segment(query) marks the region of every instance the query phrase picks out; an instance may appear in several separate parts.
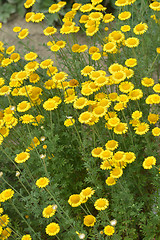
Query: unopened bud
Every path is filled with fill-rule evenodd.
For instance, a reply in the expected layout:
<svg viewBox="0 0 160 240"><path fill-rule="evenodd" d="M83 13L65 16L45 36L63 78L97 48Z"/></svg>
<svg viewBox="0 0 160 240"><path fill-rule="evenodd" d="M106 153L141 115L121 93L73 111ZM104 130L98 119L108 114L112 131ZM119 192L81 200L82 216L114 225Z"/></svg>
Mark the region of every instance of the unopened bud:
<svg viewBox="0 0 160 240"><path fill-rule="evenodd" d="M40 140L43 141L45 141L45 136L41 136Z"/></svg>
<svg viewBox="0 0 160 240"><path fill-rule="evenodd" d="M20 176L20 172L18 171L16 171L16 177L19 177Z"/></svg>
<svg viewBox="0 0 160 240"><path fill-rule="evenodd" d="M84 233L80 233L79 236L80 239L84 239L85 238L85 234Z"/></svg>
<svg viewBox="0 0 160 240"><path fill-rule="evenodd" d="M55 204L55 205L52 206L52 209L55 210L59 207Z"/></svg>
<svg viewBox="0 0 160 240"><path fill-rule="evenodd" d="M3 172L0 172L0 177L4 176L3 175Z"/></svg>
<svg viewBox="0 0 160 240"><path fill-rule="evenodd" d="M117 222L117 221L118 220L114 219L110 221L111 226L116 226Z"/></svg>
<svg viewBox="0 0 160 240"><path fill-rule="evenodd" d="M40 157L42 159L43 159L47 156L45 154L41 154Z"/></svg>
<svg viewBox="0 0 160 240"><path fill-rule="evenodd" d="M13 111L15 111L16 107L14 106L10 106L10 109Z"/></svg>

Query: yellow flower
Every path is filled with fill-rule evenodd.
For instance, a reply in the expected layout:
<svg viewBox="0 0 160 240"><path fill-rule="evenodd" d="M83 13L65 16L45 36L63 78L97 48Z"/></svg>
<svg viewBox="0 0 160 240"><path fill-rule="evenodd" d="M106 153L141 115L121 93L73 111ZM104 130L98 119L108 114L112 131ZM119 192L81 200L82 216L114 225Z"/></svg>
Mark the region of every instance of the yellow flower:
<svg viewBox="0 0 160 240"><path fill-rule="evenodd" d="M85 4L84 5L80 7L80 11L83 12L89 12L93 9L93 5L89 3Z"/></svg>
<svg viewBox="0 0 160 240"><path fill-rule="evenodd" d="M29 114L26 114L22 116L21 115L20 120L21 120L23 124L28 124L33 122L34 118L33 116Z"/></svg>
<svg viewBox="0 0 160 240"><path fill-rule="evenodd" d="M133 58L130 58L125 61L125 65L128 67L133 67L137 65L137 59Z"/></svg>
<svg viewBox="0 0 160 240"><path fill-rule="evenodd" d="M32 240L31 236L28 234L24 235L23 236L21 239L22 240Z"/></svg>
<svg viewBox="0 0 160 240"><path fill-rule="evenodd" d="M125 45L130 48L137 47L139 44L139 39L134 37L129 37L131 38L127 38L125 41Z"/></svg>
<svg viewBox="0 0 160 240"><path fill-rule="evenodd" d="M104 233L108 236L109 236L113 235L115 231L113 226L107 225L104 229Z"/></svg>
<svg viewBox="0 0 160 240"><path fill-rule="evenodd" d="M87 199L89 198L94 194L95 190L94 190L90 187L88 187L84 189L80 192L80 196L84 199L84 198Z"/></svg>
<svg viewBox="0 0 160 240"><path fill-rule="evenodd" d="M90 20L99 21L103 18L103 14L99 12L93 12L89 14L89 18Z"/></svg>
<svg viewBox="0 0 160 240"><path fill-rule="evenodd" d="M92 215L88 215L84 217L84 225L87 225L85 226L89 227L92 226L90 227L94 226L95 222L96 222L96 218Z"/></svg>
<svg viewBox="0 0 160 240"><path fill-rule="evenodd" d="M105 161L106 160L110 159L113 155L113 154L110 150L106 149L107 150L103 150L100 154L99 157L103 160Z"/></svg>
<svg viewBox="0 0 160 240"><path fill-rule="evenodd" d="M123 171L120 167L116 167L110 172L110 176L114 178L118 178L122 176L123 172Z"/></svg>
<svg viewBox="0 0 160 240"><path fill-rule="evenodd" d="M77 206L81 205L82 201L83 201L84 197L83 197L79 194L74 194L70 196L68 202L72 207L79 207Z"/></svg>
<svg viewBox="0 0 160 240"><path fill-rule="evenodd" d="M94 205L96 209L102 211L100 210L105 210L109 205L109 201L107 199L103 198L100 198L96 200L94 204Z"/></svg>
<svg viewBox="0 0 160 240"><path fill-rule="evenodd" d="M141 23L135 26L133 30L133 31L136 35L140 35L145 33L147 31L148 27L146 23L142 23L141 21Z"/></svg>
<svg viewBox="0 0 160 240"><path fill-rule="evenodd" d="M15 160L14 158L15 162L20 163L22 163L26 161L30 158L30 154L26 152L22 152L18 154L17 153Z"/></svg>
<svg viewBox="0 0 160 240"><path fill-rule="evenodd" d="M113 21L115 17L113 17L115 16L111 14L113 13L108 13L104 15L103 20L105 23L108 23Z"/></svg>
<svg viewBox="0 0 160 240"><path fill-rule="evenodd" d="M152 132L153 136L160 136L160 128L158 127L156 127L152 129Z"/></svg>
<svg viewBox="0 0 160 240"><path fill-rule="evenodd" d="M152 156L148 156L150 157L145 158L143 162L143 168L146 169L151 169L154 164L155 166L156 162L156 158Z"/></svg>
<svg viewBox="0 0 160 240"><path fill-rule="evenodd" d="M129 96L131 100L138 100L143 97L143 93L141 89L135 89L131 91L130 90Z"/></svg>
<svg viewBox="0 0 160 240"><path fill-rule="evenodd" d="M103 51L110 53L115 53L117 49L117 46L115 42L109 42L106 44L104 44L103 49Z"/></svg>
<svg viewBox="0 0 160 240"><path fill-rule="evenodd" d="M123 6L129 5L128 4L128 0L116 0L115 5L120 7Z"/></svg>
<svg viewBox="0 0 160 240"><path fill-rule="evenodd" d="M37 187L42 188L46 187L49 183L50 182L48 178L44 177L42 177L36 181L36 183Z"/></svg>
<svg viewBox="0 0 160 240"><path fill-rule="evenodd" d="M133 163L131 162L135 161L136 157L134 153L132 152L125 152L125 162L128 163Z"/></svg>
<svg viewBox="0 0 160 240"><path fill-rule="evenodd" d="M126 133L128 129L127 124L128 123L124 123L120 122L115 128L114 126L114 132L117 134L122 134Z"/></svg>
<svg viewBox="0 0 160 240"><path fill-rule="evenodd" d="M126 81L123 82L122 81L119 85L119 88L121 92L126 93L128 93L133 90L134 86L134 84L130 82Z"/></svg>
<svg viewBox="0 0 160 240"><path fill-rule="evenodd" d="M56 109L58 107L58 103L54 102L56 101L51 98L48 99L48 100L43 103L43 108L48 111L50 111Z"/></svg>
<svg viewBox="0 0 160 240"><path fill-rule="evenodd" d="M100 59L101 58L101 54L99 53L93 53L92 58L91 56L92 60L96 61Z"/></svg>
<svg viewBox="0 0 160 240"><path fill-rule="evenodd" d="M32 16L31 21L37 23L42 21L45 17L46 16L42 13L36 13Z"/></svg>
<svg viewBox="0 0 160 240"><path fill-rule="evenodd" d="M142 117L142 112L137 110L133 112L132 115L133 120L134 119L138 119Z"/></svg>
<svg viewBox="0 0 160 240"><path fill-rule="evenodd" d="M128 11L123 11L125 12L121 12L118 16L119 19L123 21L129 19L131 17L131 13Z"/></svg>
<svg viewBox="0 0 160 240"><path fill-rule="evenodd" d="M75 102L74 101L73 107L77 109L82 109L86 106L88 101L87 98L83 97L78 98Z"/></svg>
<svg viewBox="0 0 160 240"><path fill-rule="evenodd" d="M148 6L155 11L160 11L160 2L155 1L153 2Z"/></svg>
<svg viewBox="0 0 160 240"><path fill-rule="evenodd" d="M60 230L60 226L56 223L53 222L51 223L49 225L48 224L46 228L46 232L49 236L53 236L57 234L57 232L58 234Z"/></svg>
<svg viewBox="0 0 160 240"><path fill-rule="evenodd" d="M159 55L160 53L160 47L157 47L156 50Z"/></svg>
<svg viewBox="0 0 160 240"><path fill-rule="evenodd" d="M150 124L154 124L157 123L158 119L159 119L159 115L158 114L154 114L150 113L148 116L148 122L149 120Z"/></svg>
<svg viewBox="0 0 160 240"><path fill-rule="evenodd" d="M154 85L154 80L152 78L144 77L141 81L142 85L146 87L149 87Z"/></svg>
<svg viewBox="0 0 160 240"><path fill-rule="evenodd" d="M34 60L38 57L37 53L33 52L28 52L30 53L25 54L24 59L25 57L25 60L29 61L33 61Z"/></svg>
<svg viewBox="0 0 160 240"><path fill-rule="evenodd" d="M53 27L48 27L45 29L44 30L43 32L45 33L43 34L47 36L52 35L57 32L57 29Z"/></svg>
<svg viewBox="0 0 160 240"><path fill-rule="evenodd" d="M159 104L160 102L160 96L157 94L153 94L149 95L146 99L146 104Z"/></svg>
<svg viewBox="0 0 160 240"><path fill-rule="evenodd" d="M1 234L2 238L3 239L1 240L8 239L11 234L12 230L11 229L7 227L8 228L3 229Z"/></svg>
<svg viewBox="0 0 160 240"><path fill-rule="evenodd" d="M38 69L39 67L39 63L35 61L34 61L27 63L24 67L25 70L29 72L32 72Z"/></svg>
<svg viewBox="0 0 160 240"><path fill-rule="evenodd" d="M23 29L19 32L18 38L20 39L23 39L28 36L29 32L27 28Z"/></svg>
<svg viewBox="0 0 160 240"><path fill-rule="evenodd" d="M160 93L160 84L158 83L154 85L153 90L158 93Z"/></svg>
<svg viewBox="0 0 160 240"><path fill-rule="evenodd" d="M20 59L20 54L16 53L12 53L10 56L10 59L14 61L14 62L18 62Z"/></svg>
<svg viewBox="0 0 160 240"><path fill-rule="evenodd" d="M5 227L9 222L9 218L7 214L0 216L0 226Z"/></svg>
<svg viewBox="0 0 160 240"><path fill-rule="evenodd" d="M101 147L96 147L98 148L94 148L91 153L93 157L99 157L101 153L103 150L103 148Z"/></svg>
<svg viewBox="0 0 160 240"><path fill-rule="evenodd" d="M58 12L61 8L62 7L58 4L52 4L49 8L49 13L54 13Z"/></svg>
<svg viewBox="0 0 160 240"><path fill-rule="evenodd" d="M126 32L130 31L131 27L128 25L123 25L122 27L121 25L121 30L122 32Z"/></svg>
<svg viewBox="0 0 160 240"><path fill-rule="evenodd" d="M106 184L109 186L115 185L116 183L116 179L110 176L110 178L109 176L106 180Z"/></svg>
<svg viewBox="0 0 160 240"><path fill-rule="evenodd" d="M135 128L135 133L139 135L143 135L147 132L149 131L149 125L147 123L141 122L143 123L139 123Z"/></svg>
<svg viewBox="0 0 160 240"><path fill-rule="evenodd" d="M118 142L114 140L108 140L106 144L105 145L106 149L110 149L108 150L114 151L118 146Z"/></svg>
<svg viewBox="0 0 160 240"><path fill-rule="evenodd" d="M20 112L24 112L30 109L31 108L31 104L27 101L24 101L20 102L17 106L17 111Z"/></svg>
<svg viewBox="0 0 160 240"><path fill-rule="evenodd" d="M53 205L48 205L45 209L44 207L42 214L44 218L48 218L53 216L55 214L56 210L53 209Z"/></svg>
<svg viewBox="0 0 160 240"><path fill-rule="evenodd" d="M35 2L35 0L27 0L24 4L25 9L26 8L30 8L32 5L33 7L33 5Z"/></svg>
<svg viewBox="0 0 160 240"><path fill-rule="evenodd" d="M106 170L107 168L107 170L112 168L113 161L111 160L107 160L103 161L101 165L100 164L100 168L103 170Z"/></svg>
<svg viewBox="0 0 160 240"><path fill-rule="evenodd" d="M64 125L67 127L74 125L75 121L75 119L71 118L69 118L64 121Z"/></svg>
<svg viewBox="0 0 160 240"><path fill-rule="evenodd" d="M14 193L15 192L11 189L7 189L3 191L0 193L0 202L4 202L13 197Z"/></svg>
<svg viewBox="0 0 160 240"><path fill-rule="evenodd" d="M79 122L87 124L91 119L92 117L92 113L87 111L82 113L81 113L78 119L79 121Z"/></svg>

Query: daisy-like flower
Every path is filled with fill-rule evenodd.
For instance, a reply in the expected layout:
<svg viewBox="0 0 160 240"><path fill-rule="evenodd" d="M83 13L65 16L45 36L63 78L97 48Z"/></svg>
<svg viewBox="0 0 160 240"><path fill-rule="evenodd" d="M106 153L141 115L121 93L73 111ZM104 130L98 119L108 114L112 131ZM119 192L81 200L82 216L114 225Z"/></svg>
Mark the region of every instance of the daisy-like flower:
<svg viewBox="0 0 160 240"><path fill-rule="evenodd" d="M57 32L57 29L53 27L48 27L45 29L44 30L43 32L45 33L43 34L47 36L52 35Z"/></svg>
<svg viewBox="0 0 160 240"><path fill-rule="evenodd" d="M20 120L21 120L23 124L28 124L33 122L34 121L34 117L33 116L29 114L26 114L22 116L21 115Z"/></svg>
<svg viewBox="0 0 160 240"><path fill-rule="evenodd" d="M32 240L31 236L28 234L24 235L23 235L21 239L22 240Z"/></svg>
<svg viewBox="0 0 160 240"><path fill-rule="evenodd" d="M42 214L44 218L48 218L53 216L55 214L56 210L54 208L53 210L53 205L48 205L45 209L44 207Z"/></svg>
<svg viewBox="0 0 160 240"><path fill-rule="evenodd" d="M85 197L83 197L79 194L74 194L70 196L68 202L72 207L76 207L80 206L84 198Z"/></svg>
<svg viewBox="0 0 160 240"><path fill-rule="evenodd" d="M159 119L159 115L158 114L154 114L150 113L148 116L148 122L149 120L150 124L154 124L157 123L158 119Z"/></svg>
<svg viewBox="0 0 160 240"><path fill-rule="evenodd" d="M48 111L51 111L57 108L58 107L58 103L54 100L51 98L48 99L48 100L43 103L43 108Z"/></svg>
<svg viewBox="0 0 160 240"><path fill-rule="evenodd" d="M134 37L129 37L131 38L127 38L125 41L125 45L130 48L137 47L139 44L139 39Z"/></svg>
<svg viewBox="0 0 160 240"><path fill-rule="evenodd" d="M34 60L38 57L37 53L33 52L28 52L30 53L25 54L24 59L25 57L25 60L29 61L33 61Z"/></svg>
<svg viewBox="0 0 160 240"><path fill-rule="evenodd" d="M49 13L54 13L58 12L61 8L62 7L58 4L53 4L49 7L49 11L48 9Z"/></svg>
<svg viewBox="0 0 160 240"><path fill-rule="evenodd" d="M160 93L160 84L158 83L153 86L153 90L157 93Z"/></svg>
<svg viewBox="0 0 160 240"><path fill-rule="evenodd" d="M156 11L160 11L160 2L156 1L152 2L149 6L152 10Z"/></svg>
<svg viewBox="0 0 160 240"><path fill-rule="evenodd" d="M90 227L94 226L95 222L96 222L96 218L92 215L88 215L84 217L84 225L88 226L86 227Z"/></svg>
<svg viewBox="0 0 160 240"><path fill-rule="evenodd" d="M142 35L143 34L147 31L148 27L146 23L142 23L142 22L138 24L134 27L133 32L137 35Z"/></svg>
<svg viewBox="0 0 160 240"><path fill-rule="evenodd" d="M110 172L110 176L114 178L120 178L122 176L123 172L122 168L118 167L116 167Z"/></svg>
<svg viewBox="0 0 160 240"><path fill-rule="evenodd" d="M67 127L74 125L75 121L75 119L71 118L69 118L64 121L64 125Z"/></svg>
<svg viewBox="0 0 160 240"><path fill-rule="evenodd" d="M135 161L136 157L134 153L132 152L126 152L124 153L125 155L125 160L123 160L127 163L133 163L131 162Z"/></svg>
<svg viewBox="0 0 160 240"><path fill-rule="evenodd" d="M16 53L12 53L10 56L10 59L14 62L18 62L20 59L20 54Z"/></svg>
<svg viewBox="0 0 160 240"><path fill-rule="evenodd" d="M145 158L143 162L143 168L146 169L151 169L153 166L154 165L156 164L156 158L152 156L148 156L150 157Z"/></svg>
<svg viewBox="0 0 160 240"><path fill-rule="evenodd" d="M121 82L119 85L119 88L121 92L126 93L128 93L134 89L134 84L130 82L126 81L124 81L125 82Z"/></svg>
<svg viewBox="0 0 160 240"><path fill-rule="evenodd" d="M94 204L94 206L96 209L102 211L100 210L105 210L109 205L109 201L107 199L103 198L100 198L96 200Z"/></svg>
<svg viewBox="0 0 160 240"><path fill-rule="evenodd" d="M33 5L35 2L35 0L27 0L24 4L25 9L26 8L30 8L32 5L33 7Z"/></svg>
<svg viewBox="0 0 160 240"><path fill-rule="evenodd" d="M156 127L152 129L152 132L153 136L160 136L160 128L158 127Z"/></svg>
<svg viewBox="0 0 160 240"><path fill-rule="evenodd" d="M105 161L106 160L110 159L113 155L113 154L110 150L106 149L107 150L103 150L100 154L99 157L103 160Z"/></svg>
<svg viewBox="0 0 160 240"><path fill-rule="evenodd" d="M141 81L142 85L146 87L150 87L154 85L154 80L152 78L144 77Z"/></svg>
<svg viewBox="0 0 160 240"><path fill-rule="evenodd" d="M121 31L123 32L127 32L131 30L131 27L128 25L125 25L121 26Z"/></svg>
<svg viewBox="0 0 160 240"><path fill-rule="evenodd" d="M116 179L113 177L109 176L106 180L106 184L109 186L115 185L116 183Z"/></svg>
<svg viewBox="0 0 160 240"><path fill-rule="evenodd" d="M103 50L104 51L108 53L115 53L117 49L117 46L115 42L109 42L105 44L104 43Z"/></svg>
<svg viewBox="0 0 160 240"><path fill-rule="evenodd" d="M112 22L115 18L114 14L113 16L112 13L108 13L104 15L103 20L106 24L107 23Z"/></svg>
<svg viewBox="0 0 160 240"><path fill-rule="evenodd" d="M89 12L93 9L93 5L89 3L85 4L84 5L80 7L80 11L83 12Z"/></svg>
<svg viewBox="0 0 160 240"><path fill-rule="evenodd" d="M22 29L19 33L18 37L19 39L23 39L28 36L29 32L30 31L26 28L27 29Z"/></svg>
<svg viewBox="0 0 160 240"><path fill-rule="evenodd" d="M103 14L99 12L93 12L89 14L89 19L95 21L99 21L103 18Z"/></svg>
<svg viewBox="0 0 160 240"><path fill-rule="evenodd" d="M81 113L78 119L79 121L79 122L87 124L92 118L92 113L87 111L82 113Z"/></svg>
<svg viewBox="0 0 160 240"><path fill-rule="evenodd" d="M125 12L121 12L118 16L119 19L123 21L129 19L131 17L131 13L128 11L123 11Z"/></svg>
<svg viewBox="0 0 160 240"><path fill-rule="evenodd" d="M45 229L47 234L50 236L54 236L59 233L60 229L60 226L56 223L53 222L51 223L48 225L47 225L46 229Z"/></svg>
<svg viewBox="0 0 160 240"><path fill-rule="evenodd" d="M0 202L4 202L13 197L14 193L15 192L11 189L7 189L3 191L0 193Z"/></svg>
<svg viewBox="0 0 160 240"><path fill-rule="evenodd" d="M115 5L119 7L128 5L128 0L116 0Z"/></svg>
<svg viewBox="0 0 160 240"><path fill-rule="evenodd" d="M121 122L115 127L114 128L114 132L117 134L123 134L127 132L128 128L127 123L123 123Z"/></svg>
<svg viewBox="0 0 160 240"><path fill-rule="evenodd" d="M107 225L104 229L104 231L105 235L110 236L112 236L113 235L115 231L113 226Z"/></svg>
<svg viewBox="0 0 160 240"><path fill-rule="evenodd" d="M137 59L133 58L130 58L125 61L125 65L128 67L133 67L137 65Z"/></svg>
<svg viewBox="0 0 160 240"><path fill-rule="evenodd" d="M130 90L129 96L131 100L138 100L143 97L143 93L141 89L135 89L131 91Z"/></svg>
<svg viewBox="0 0 160 240"><path fill-rule="evenodd" d="M95 189L94 191L91 187L88 187L84 189L80 192L80 196L82 196L82 198L88 199L89 198L95 193Z"/></svg>
<svg viewBox="0 0 160 240"><path fill-rule="evenodd" d="M37 23L42 21L45 17L46 16L42 13L36 13L32 16L31 21Z"/></svg>
<svg viewBox="0 0 160 240"><path fill-rule="evenodd" d="M44 177L40 177L42 178L39 178L36 182L37 187L42 188L46 187L49 183L50 182L48 178Z"/></svg>
<svg viewBox="0 0 160 240"><path fill-rule="evenodd" d="M91 153L93 157L99 157L101 153L103 150L103 148L101 147L96 147L98 148L94 148Z"/></svg>
<svg viewBox="0 0 160 240"><path fill-rule="evenodd" d="M17 106L17 111L20 112L24 112L30 109L31 108L31 104L27 101L24 101L20 102Z"/></svg>
<svg viewBox="0 0 160 240"><path fill-rule="evenodd" d="M18 154L17 153L15 160L14 158L15 162L20 163L22 163L26 161L30 158L30 154L26 152L22 152Z"/></svg>
<svg viewBox="0 0 160 240"><path fill-rule="evenodd" d="M143 123L139 123L135 128L135 133L139 135L143 135L147 132L149 131L149 124L142 122Z"/></svg>
<svg viewBox="0 0 160 240"><path fill-rule="evenodd" d="M105 145L106 149L110 149L108 150L114 151L118 146L118 142L114 140L108 140L106 144Z"/></svg>
<svg viewBox="0 0 160 240"><path fill-rule="evenodd" d="M137 110L132 113L132 118L135 119L140 119L142 116L142 112Z"/></svg>

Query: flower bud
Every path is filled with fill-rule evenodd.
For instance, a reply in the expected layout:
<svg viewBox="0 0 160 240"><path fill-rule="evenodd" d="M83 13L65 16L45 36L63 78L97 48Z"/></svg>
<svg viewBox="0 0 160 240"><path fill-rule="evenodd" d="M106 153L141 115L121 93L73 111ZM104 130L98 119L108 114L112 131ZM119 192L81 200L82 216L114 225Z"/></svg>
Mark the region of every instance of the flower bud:
<svg viewBox="0 0 160 240"><path fill-rule="evenodd" d="M117 222L117 221L118 220L114 219L110 221L111 226L116 226Z"/></svg>
<svg viewBox="0 0 160 240"><path fill-rule="evenodd" d="M20 172L18 171L16 171L16 175L14 176L19 177L20 176Z"/></svg>
<svg viewBox="0 0 160 240"><path fill-rule="evenodd" d="M80 239L84 239L85 238L85 234L84 233L80 233L79 236Z"/></svg>

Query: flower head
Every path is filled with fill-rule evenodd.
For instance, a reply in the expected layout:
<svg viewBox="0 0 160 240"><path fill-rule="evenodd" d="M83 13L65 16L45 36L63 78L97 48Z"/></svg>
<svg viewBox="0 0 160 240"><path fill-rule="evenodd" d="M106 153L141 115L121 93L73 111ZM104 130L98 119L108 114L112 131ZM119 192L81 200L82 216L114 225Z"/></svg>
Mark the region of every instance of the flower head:
<svg viewBox="0 0 160 240"><path fill-rule="evenodd" d="M42 188L46 187L49 183L50 182L48 178L44 177L42 177L36 181L36 183L37 187Z"/></svg>

